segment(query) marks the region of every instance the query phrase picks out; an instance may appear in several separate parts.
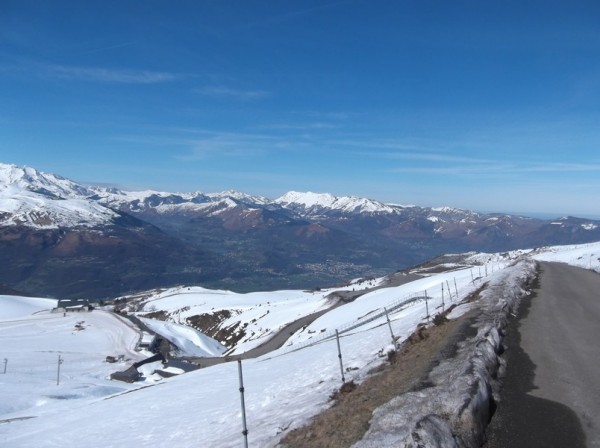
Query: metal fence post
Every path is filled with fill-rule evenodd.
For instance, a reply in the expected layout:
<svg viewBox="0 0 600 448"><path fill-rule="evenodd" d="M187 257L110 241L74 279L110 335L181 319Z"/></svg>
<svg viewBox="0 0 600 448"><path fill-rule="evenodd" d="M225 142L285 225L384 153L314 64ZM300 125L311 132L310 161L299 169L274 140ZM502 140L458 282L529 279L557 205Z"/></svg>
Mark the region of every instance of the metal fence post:
<svg viewBox="0 0 600 448"><path fill-rule="evenodd" d="M396 340L394 335L389 317L388 312L386 307L384 307L384 309L386 317L390 332L392 340L392 344L394 345L394 348L396 344Z"/></svg>
<svg viewBox="0 0 600 448"><path fill-rule="evenodd" d="M341 350L338 330L336 328L336 336L338 352L338 355L340 366L342 381L344 383L345 383L345 379L343 365Z"/></svg>
<svg viewBox="0 0 600 448"><path fill-rule="evenodd" d="M427 322L429 322L429 316L428 301L428 297L426 289L425 291L425 296L426 310L426 314Z"/></svg>
<svg viewBox="0 0 600 448"><path fill-rule="evenodd" d="M243 429L242 433L244 437L244 444L245 448L248 448L248 432L246 419L246 415L244 394L244 390L242 368L242 364L241 359L238 359L239 386L240 395L241 399L242 421L243 425Z"/></svg>
<svg viewBox="0 0 600 448"><path fill-rule="evenodd" d="M57 374L57 385L59 385L60 381L60 367L61 365L64 361L61 357L60 353L58 356Z"/></svg>
<svg viewBox="0 0 600 448"><path fill-rule="evenodd" d="M6 374L7 368L8 359L6 358L4 358L4 372L2 373Z"/></svg>
<svg viewBox="0 0 600 448"><path fill-rule="evenodd" d="M445 310L444 293L444 285L442 281L442 308L443 312Z"/></svg>
<svg viewBox="0 0 600 448"><path fill-rule="evenodd" d="M456 279L454 276L454 283L456 295L456 299L458 300L458 293Z"/></svg>

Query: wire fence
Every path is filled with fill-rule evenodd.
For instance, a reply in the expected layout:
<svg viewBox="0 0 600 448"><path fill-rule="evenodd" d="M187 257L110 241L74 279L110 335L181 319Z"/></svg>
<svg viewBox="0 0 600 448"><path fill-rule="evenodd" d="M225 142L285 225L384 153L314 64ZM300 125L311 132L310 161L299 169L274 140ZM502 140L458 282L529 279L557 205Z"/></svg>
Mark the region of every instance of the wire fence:
<svg viewBox="0 0 600 448"><path fill-rule="evenodd" d="M426 291L422 291L409 294L385 304L364 315L328 331L314 334L308 339L288 345L282 354L292 353L336 338L336 331L340 336L373 322L380 320L385 324L386 314L390 316L409 307L425 302L433 300L438 303L440 298L437 290L433 295ZM97 359L93 356L89 356L90 359L81 359L81 354L75 354L74 359L69 359L69 353L62 351L54 352L39 352L25 359L20 356L13 357L4 355L0 359L0 374L14 374L39 376L41 374L51 379L58 366L58 355L62 353L65 364L61 367L66 377L73 372L86 371L90 364ZM505 267L510 263L487 263L480 266L470 268L471 272L471 283L483 282L486 277L492 273ZM451 285L446 281L441 281L442 292L441 305L434 308L436 309L444 306L444 293L447 302L451 301L453 296L458 297L458 291L456 287L456 281ZM424 317L428 317L429 311L433 314L433 307L426 312Z"/></svg>
<svg viewBox="0 0 600 448"><path fill-rule="evenodd" d="M448 296L451 303L453 294L449 281L445 280L446 289L444 289L444 281L441 282L441 298L439 295L431 296L426 290L409 294L388 303L384 306L379 307L368 313L342 325L331 331L325 331L304 341L289 346L282 354L283 355L301 350L331 340L336 340L342 383L346 383L345 372L350 371L344 368L339 336L381 319L384 326L386 322L390 327L391 338L394 339L392 328L389 318L391 314L399 312L409 307L425 302L426 308L425 318L430 318L428 303L431 299L441 304L433 309L444 308L444 290ZM61 375L70 380L70 368L77 371L77 367L82 368L89 366L90 360L78 360L71 363L60 352L39 353L34 365L31 359L27 360L21 359L11 363L8 358L4 358L0 368L3 374L33 375L38 376L43 373L42 378L52 379L59 386ZM482 283L487 276L494 272L504 268L510 263L486 263L474 272L475 267L471 268L471 282L474 286L478 282ZM246 409L244 395L245 391L242 370L242 361L238 358L239 387L242 415L242 433L244 437L244 446L248 446L248 429L246 419ZM457 301L461 295L454 277L454 294ZM366 365L373 364L374 360L369 360Z"/></svg>
<svg viewBox="0 0 600 448"><path fill-rule="evenodd" d="M428 294L427 290L409 294L393 301L382 307L378 308L366 315L359 317L355 320L346 323L333 330L323 332L304 341L292 345L288 345L288 349L282 354L290 353L310 347L336 338L336 334L341 335L375 321L386 317L386 313L390 315L403 309L423 302L427 304L428 300L437 299ZM492 273L506 267L508 263L491 262L478 267L477 271L473 271L474 268L469 268L471 273L471 283L481 282ZM455 278L453 284L455 292L453 293L450 285L447 280L441 282L442 290L441 303L440 307L445 307L444 296L444 291L451 303L453 294L457 299L459 294ZM425 318L429 318L429 310L427 310Z"/></svg>
<svg viewBox="0 0 600 448"><path fill-rule="evenodd" d="M337 327L337 329L321 333L317 336L291 346L285 353L290 353L316 345L326 341L336 338L336 334L341 335L363 326L367 324L386 317L386 313L391 314L404 308L426 300L426 296L424 292L414 293L389 303L386 307L379 308L365 316L360 317L356 320Z"/></svg>

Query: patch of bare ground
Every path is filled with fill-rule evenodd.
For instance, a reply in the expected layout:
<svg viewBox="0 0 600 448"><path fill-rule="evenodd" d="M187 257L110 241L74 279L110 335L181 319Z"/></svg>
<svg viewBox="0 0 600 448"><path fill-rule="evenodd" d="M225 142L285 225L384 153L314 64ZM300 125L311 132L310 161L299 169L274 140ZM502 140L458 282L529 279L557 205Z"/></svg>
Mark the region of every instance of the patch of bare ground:
<svg viewBox="0 0 600 448"><path fill-rule="evenodd" d="M162 321L166 321L168 319L169 315L166 311L160 310L161 311L156 311L144 314L143 317L145 318L158 320Z"/></svg>
<svg viewBox="0 0 600 448"><path fill-rule="evenodd" d="M332 395L333 405L317 416L306 426L291 431L281 440L281 445L288 448L342 448L349 447L363 437L368 428L373 411L393 398L406 392L422 389L428 387L427 377L432 368L455 352L457 344L473 331L470 325L477 311L471 311L457 319L451 320L438 318L438 325L425 326L420 327L404 342L396 353L389 357L389 362L374 370L370 376L358 386L353 383L344 385L341 389Z"/></svg>

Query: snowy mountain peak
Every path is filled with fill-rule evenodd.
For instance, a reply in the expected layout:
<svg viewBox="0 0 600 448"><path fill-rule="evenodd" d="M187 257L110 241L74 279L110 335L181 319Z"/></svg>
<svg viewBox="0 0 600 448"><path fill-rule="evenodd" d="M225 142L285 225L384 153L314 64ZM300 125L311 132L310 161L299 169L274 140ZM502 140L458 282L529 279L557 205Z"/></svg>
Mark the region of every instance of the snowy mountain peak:
<svg viewBox="0 0 600 448"><path fill-rule="evenodd" d="M325 209L346 213L393 213L397 212L397 208L374 200L352 196L343 196L339 197L326 193L300 192L290 191L274 201L276 203L285 208L297 209L301 209L310 214L316 214L320 213Z"/></svg>
<svg viewBox="0 0 600 448"><path fill-rule="evenodd" d="M456 214L475 213L463 209L446 206L441 206L443 207L433 207L430 209L434 212L442 213L447 214Z"/></svg>
<svg viewBox="0 0 600 448"><path fill-rule="evenodd" d="M269 199L261 196L257 196L251 195L241 192L234 190L227 190L222 192L216 193L210 193L204 194L208 197L214 200L221 200L227 198L231 199L247 204L257 204L264 205L269 203L271 201Z"/></svg>
<svg viewBox="0 0 600 448"><path fill-rule="evenodd" d="M117 217L117 213L85 198L92 191L85 187L62 177L51 174L44 173L29 167L20 168L14 165L0 164L0 226L17 225L39 228L80 227L88 227L110 223Z"/></svg>
<svg viewBox="0 0 600 448"><path fill-rule="evenodd" d="M49 196L54 196L58 198L77 197L88 195L90 190L81 185L59 176L42 172L30 167L19 167L0 163L0 187L15 186L19 188Z"/></svg>
<svg viewBox="0 0 600 448"><path fill-rule="evenodd" d="M277 203L282 204L297 204L304 205L306 208L316 206L326 207L331 206L334 202L336 197L328 193L299 192L294 191L290 191L274 201Z"/></svg>

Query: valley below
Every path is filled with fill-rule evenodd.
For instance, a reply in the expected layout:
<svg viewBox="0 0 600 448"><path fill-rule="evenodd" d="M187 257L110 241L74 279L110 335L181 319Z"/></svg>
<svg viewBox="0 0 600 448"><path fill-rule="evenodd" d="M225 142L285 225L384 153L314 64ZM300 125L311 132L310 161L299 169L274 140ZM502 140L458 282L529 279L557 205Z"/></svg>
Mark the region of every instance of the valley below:
<svg viewBox="0 0 600 448"><path fill-rule="evenodd" d="M0 274L0 290L15 290L26 294L65 298L107 299L159 287L194 285L244 292L286 289L311 289L342 285L356 278L381 277L425 262L440 255L472 251L495 252L562 244L580 244L600 240L600 221L567 216L548 220L498 213L484 213L449 207L427 207L386 204L373 199L308 192L288 192L275 200L233 191L214 193L177 193L153 191L129 191L81 184L57 175L0 163Z"/></svg>
<svg viewBox="0 0 600 448"><path fill-rule="evenodd" d="M80 446L99 443L111 445L170 446L176 438L178 446L193 446L201 439L209 446L232 447L242 443L237 361L242 358L249 442L259 446L387 446L435 439L474 447L484 442L490 406L498 401L503 373L502 341L506 326L521 301L528 301L537 260L559 261L600 271L598 243L491 254L477 253L448 255L389 277L358 280L342 288L242 293L194 287L161 289L122 298L118 308L148 323L171 343L165 357L182 362L195 350L194 362L200 364L197 351L204 350L207 357L223 357L223 363L190 371L162 361L141 362L153 355L141 343L149 339L110 306L104 311L49 313L57 301L9 296L0 297L0 340L9 366L0 378L0 388L11 395L0 412L0 439L9 446L23 447L35 444ZM243 356L283 332L288 333L283 344L248 360ZM135 364L141 377L132 384L108 379L110 374ZM316 317L289 331L288 324L317 312ZM194 318L203 315L221 316L210 321ZM340 353L336 349L336 333L339 337ZM115 419L127 424L114 426Z"/></svg>
<svg viewBox="0 0 600 448"><path fill-rule="evenodd" d="M0 359L5 359L0 382L0 442L10 447L47 446L196 446L233 447L242 444L242 414L247 415L248 438L253 446L331 446L363 448L387 446L481 446L486 440L485 430L500 399L506 367L504 337L522 302L529 300L539 261L563 263L600 272L600 222L568 216L549 220L502 214L483 214L463 209L392 205L365 198L314 193L289 192L274 200L231 191L211 193L128 192L113 188L87 186L31 168L0 164ZM240 382L243 376L245 409L240 409Z"/></svg>

